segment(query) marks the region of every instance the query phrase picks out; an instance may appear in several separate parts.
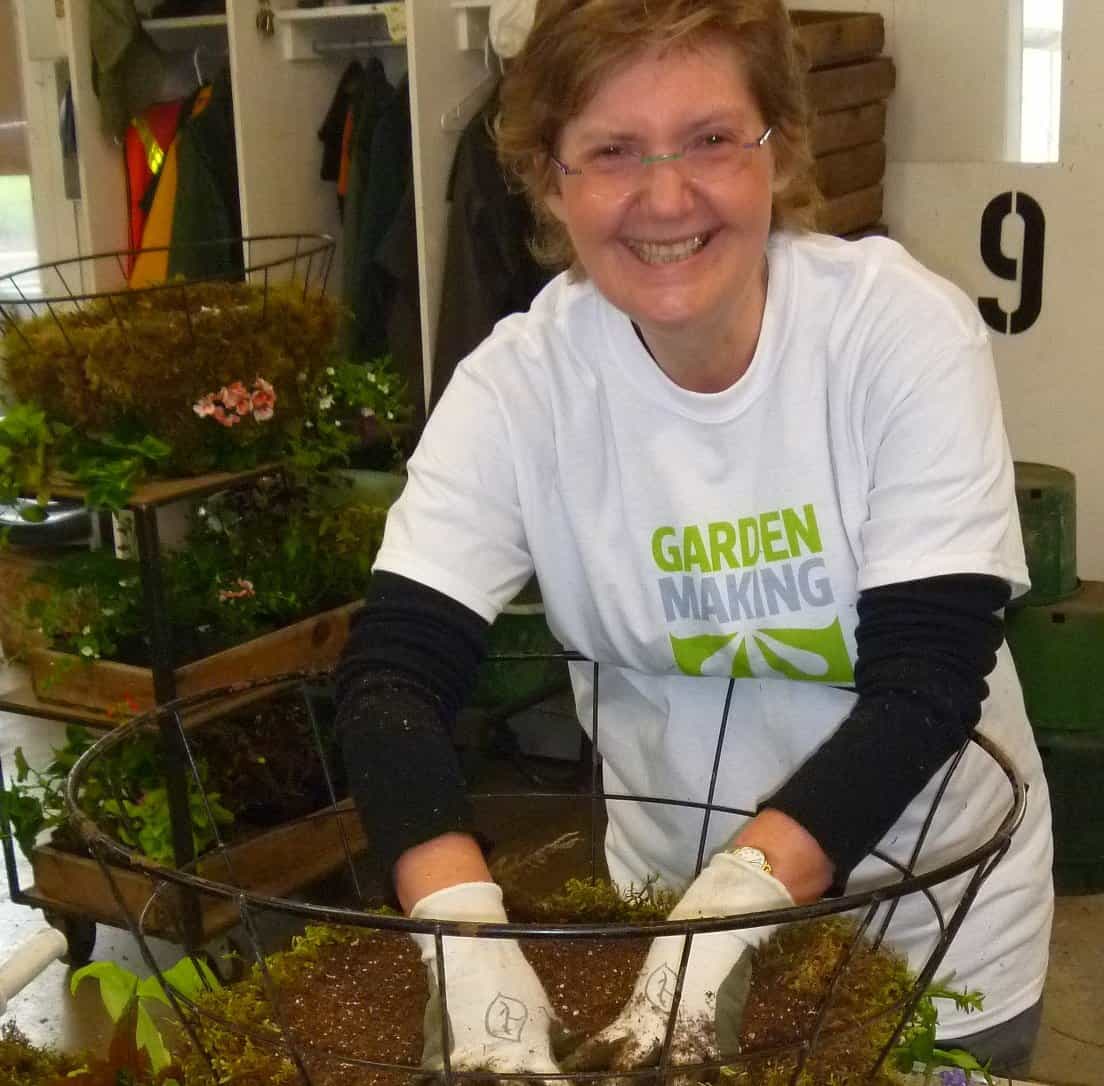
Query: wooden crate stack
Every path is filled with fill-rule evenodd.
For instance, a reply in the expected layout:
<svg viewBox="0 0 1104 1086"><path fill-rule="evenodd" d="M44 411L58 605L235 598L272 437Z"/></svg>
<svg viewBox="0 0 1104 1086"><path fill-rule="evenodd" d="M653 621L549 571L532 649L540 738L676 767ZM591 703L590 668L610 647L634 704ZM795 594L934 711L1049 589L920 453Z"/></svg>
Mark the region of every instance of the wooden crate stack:
<svg viewBox="0 0 1104 1086"><path fill-rule="evenodd" d="M871 13L793 11L791 15L808 63L807 89L813 115L811 128L818 183L825 202L817 218L817 228L826 233L851 236L887 232L881 222L883 207L883 182L886 160L886 100L895 87L895 69L892 59L881 54L886 39L883 16Z"/></svg>

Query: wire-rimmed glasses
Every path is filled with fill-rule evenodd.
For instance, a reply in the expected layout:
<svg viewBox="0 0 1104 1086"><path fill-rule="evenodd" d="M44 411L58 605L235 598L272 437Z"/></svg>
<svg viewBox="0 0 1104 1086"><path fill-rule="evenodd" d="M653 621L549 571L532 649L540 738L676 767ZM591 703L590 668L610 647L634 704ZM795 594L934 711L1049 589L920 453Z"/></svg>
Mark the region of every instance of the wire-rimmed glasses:
<svg viewBox="0 0 1104 1086"><path fill-rule="evenodd" d="M710 131L694 137L679 150L660 154L648 154L627 144L610 141L599 143L583 151L573 167L553 155L548 157L564 177L575 177L595 197L614 199L624 197L639 189L643 183L646 168L657 163L675 162L684 178L706 184L733 177L749 165L755 153L763 148L773 133L775 126L769 126L757 139L746 141L722 132Z"/></svg>

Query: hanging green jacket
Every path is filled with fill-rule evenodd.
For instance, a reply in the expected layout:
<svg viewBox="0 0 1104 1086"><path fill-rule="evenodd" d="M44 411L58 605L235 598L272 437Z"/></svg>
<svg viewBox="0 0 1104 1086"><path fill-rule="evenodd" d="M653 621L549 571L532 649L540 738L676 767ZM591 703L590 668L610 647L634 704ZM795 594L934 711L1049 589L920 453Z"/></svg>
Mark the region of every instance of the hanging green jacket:
<svg viewBox="0 0 1104 1086"><path fill-rule="evenodd" d="M99 98L102 129L110 136L121 140L132 117L139 115L157 99L165 74L163 54L143 28L133 0L89 0L90 45L93 63L93 85Z"/></svg>

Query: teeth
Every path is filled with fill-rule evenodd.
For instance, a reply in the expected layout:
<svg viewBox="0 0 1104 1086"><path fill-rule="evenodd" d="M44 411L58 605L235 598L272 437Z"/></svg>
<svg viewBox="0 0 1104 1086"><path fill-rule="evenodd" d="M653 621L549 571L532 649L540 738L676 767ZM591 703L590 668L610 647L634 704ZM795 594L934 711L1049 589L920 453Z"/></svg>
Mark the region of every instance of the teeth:
<svg viewBox="0 0 1104 1086"><path fill-rule="evenodd" d="M699 234L678 242L668 243L633 241L626 242L630 249L644 262L652 264L665 264L684 260L698 251L706 244L707 236Z"/></svg>

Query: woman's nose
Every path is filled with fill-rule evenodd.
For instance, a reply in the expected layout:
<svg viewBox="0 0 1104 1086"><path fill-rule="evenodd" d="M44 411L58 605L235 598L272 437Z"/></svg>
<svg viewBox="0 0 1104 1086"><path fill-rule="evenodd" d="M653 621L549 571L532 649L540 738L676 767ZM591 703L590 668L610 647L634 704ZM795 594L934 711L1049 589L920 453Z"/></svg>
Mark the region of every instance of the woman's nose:
<svg viewBox="0 0 1104 1086"><path fill-rule="evenodd" d="M677 215L691 207L694 201L693 182L686 174L682 157L656 158L642 167L640 181L640 199L655 213L666 215Z"/></svg>

